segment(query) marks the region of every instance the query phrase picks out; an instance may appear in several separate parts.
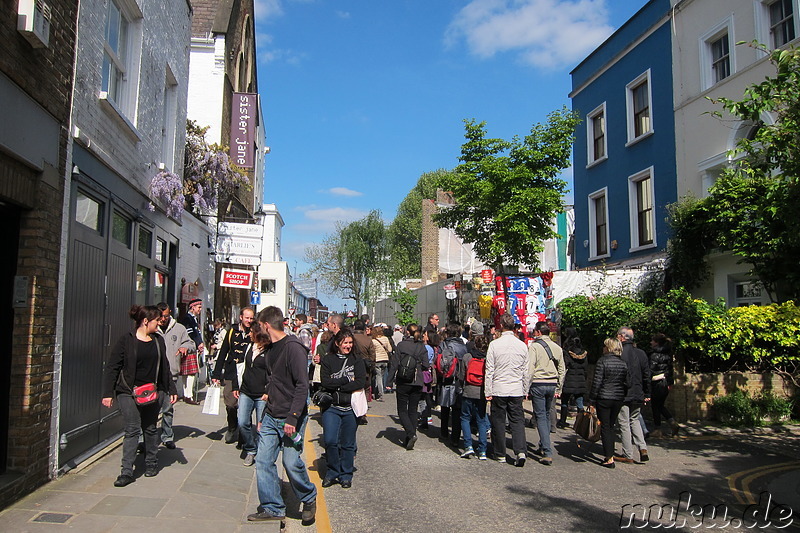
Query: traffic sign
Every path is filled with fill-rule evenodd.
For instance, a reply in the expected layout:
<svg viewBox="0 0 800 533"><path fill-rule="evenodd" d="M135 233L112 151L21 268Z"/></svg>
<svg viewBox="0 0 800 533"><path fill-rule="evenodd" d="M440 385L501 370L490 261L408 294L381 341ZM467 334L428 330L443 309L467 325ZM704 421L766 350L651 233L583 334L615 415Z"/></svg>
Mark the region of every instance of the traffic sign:
<svg viewBox="0 0 800 533"><path fill-rule="evenodd" d="M260 305L261 301L261 293L258 291L251 291L250 294L250 304L253 305Z"/></svg>

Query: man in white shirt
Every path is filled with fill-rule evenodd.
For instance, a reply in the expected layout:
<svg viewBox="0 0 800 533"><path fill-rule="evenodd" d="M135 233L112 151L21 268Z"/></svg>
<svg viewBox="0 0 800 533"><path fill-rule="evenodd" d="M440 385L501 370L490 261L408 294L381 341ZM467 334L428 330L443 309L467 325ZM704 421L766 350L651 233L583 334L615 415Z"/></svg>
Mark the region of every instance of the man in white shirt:
<svg viewBox="0 0 800 533"><path fill-rule="evenodd" d="M490 343L487 351L485 367L485 395L487 400L491 402L490 418L491 424L492 444L494 448L494 458L500 462L506 462L506 445L505 428L507 416L511 429L515 466L521 467L525 465L527 444L525 435L523 401L526 395L527 381L528 351L527 346L514 333L514 318L507 314L500 317L501 335Z"/></svg>

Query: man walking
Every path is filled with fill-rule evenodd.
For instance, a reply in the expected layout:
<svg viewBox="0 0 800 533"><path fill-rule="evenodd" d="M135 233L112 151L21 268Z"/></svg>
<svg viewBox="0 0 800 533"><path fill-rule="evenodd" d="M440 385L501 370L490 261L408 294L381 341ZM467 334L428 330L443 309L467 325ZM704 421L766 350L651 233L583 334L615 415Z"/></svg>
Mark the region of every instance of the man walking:
<svg viewBox="0 0 800 533"><path fill-rule="evenodd" d="M190 337L196 346L196 351L190 351L182 356L179 380L181 385L178 389L179 395L182 395L185 403L192 405L199 405L199 402L194 399L194 395L196 380L199 373L199 358L203 356L204 348L202 329L200 326L202 307L203 307L202 300L197 298L190 300L187 312L179 321L186 329Z"/></svg>
<svg viewBox="0 0 800 533"><path fill-rule="evenodd" d="M526 393L527 381L528 351L526 345L514 335L514 318L506 313L500 319L501 336L490 343L487 351L485 367L485 395L487 400L491 402L490 416L491 426L491 438L494 450L494 456L497 462L506 463L506 439L505 434L506 416L511 427L512 445L516 466L523 467L526 459L526 444L523 407L522 403Z"/></svg>
<svg viewBox="0 0 800 533"><path fill-rule="evenodd" d="M212 383L219 385L222 381L223 387L223 396L226 409L228 428L225 435L225 442L229 444L239 440L238 399L233 391L238 391L245 365L245 359L251 352L253 347L250 335L250 328L255 315L253 309L246 307L240 311L240 322L232 326L225 335L218 353L214 370L212 374Z"/></svg>
<svg viewBox="0 0 800 533"><path fill-rule="evenodd" d="M304 434L308 415L308 393L309 387L306 349L295 336L287 335L283 330L283 313L278 307L270 306L259 312L258 319L261 329L269 335L271 344L266 354L268 377L266 406L260 423L258 451L256 457L256 479L260 504L257 512L248 516L248 521L284 520L286 507L281 494L281 482L275 462L281 449L284 469L296 496L302 504L302 520L304 524L311 524L315 518L317 489L310 481L302 455Z"/></svg>
<svg viewBox="0 0 800 533"><path fill-rule="evenodd" d="M623 349L621 358L627 365L631 383L624 400L624 402L617 419L621 433L623 455L615 457L615 461L626 463L634 463L634 445L638 450L641 463L649 460L644 434L638 418L643 404L650 401L651 375L649 360L645 352L634 345L634 331L629 327L623 327L618 330L617 337L622 344Z"/></svg>
<svg viewBox="0 0 800 533"><path fill-rule="evenodd" d="M163 337L167 350L167 356L173 381L177 384L181 358L186 356L188 352L195 350L195 344L189 336L185 327L174 319L170 313L171 309L165 301L156 305L161 313L159 327L155 332ZM174 407L167 394L162 397L161 410L162 415L161 430L161 440L164 446L169 449L175 449L173 426Z"/></svg>
<svg viewBox="0 0 800 533"><path fill-rule="evenodd" d="M535 325L534 335L535 339L528 349L528 376L530 384L529 393L533 406L539 438L539 449L542 465L551 466L553 454L550 435L552 406L555 398L560 397L566 371L562 348L552 341L549 335L550 329L547 322L541 321Z"/></svg>

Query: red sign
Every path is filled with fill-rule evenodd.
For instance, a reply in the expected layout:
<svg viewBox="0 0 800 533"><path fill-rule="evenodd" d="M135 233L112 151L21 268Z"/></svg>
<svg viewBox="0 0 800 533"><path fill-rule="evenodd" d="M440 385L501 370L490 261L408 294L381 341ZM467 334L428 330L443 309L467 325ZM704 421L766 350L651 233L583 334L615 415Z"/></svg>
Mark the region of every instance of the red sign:
<svg viewBox="0 0 800 533"><path fill-rule="evenodd" d="M233 93L231 111L231 123L230 156L232 163L239 167L252 169L255 165L254 157L256 120L258 113L258 95L247 93Z"/></svg>
<svg viewBox="0 0 800 533"><path fill-rule="evenodd" d="M481 271L481 277L484 284L491 284L493 281L494 274L492 270L490 269L485 269Z"/></svg>
<svg viewBox="0 0 800 533"><path fill-rule="evenodd" d="M220 286L226 287L250 289L253 284L253 278L256 272L228 269L222 269L220 282Z"/></svg>

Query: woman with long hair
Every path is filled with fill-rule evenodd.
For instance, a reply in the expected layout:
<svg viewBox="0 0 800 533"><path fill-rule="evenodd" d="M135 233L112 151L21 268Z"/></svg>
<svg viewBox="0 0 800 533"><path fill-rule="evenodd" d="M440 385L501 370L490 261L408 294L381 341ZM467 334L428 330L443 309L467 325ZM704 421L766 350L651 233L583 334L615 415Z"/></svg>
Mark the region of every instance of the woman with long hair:
<svg viewBox="0 0 800 533"><path fill-rule="evenodd" d="M326 451L327 472L322 482L322 487L328 487L338 482L344 488L352 487L353 468L356 446L357 419L351 404L351 393L365 389L367 377L364 359L356 356L353 350L354 340L352 332L348 329L342 329L334 336L329 352L321 358L321 388L333 397L332 404L322 411L323 440Z"/></svg>
<svg viewBox="0 0 800 533"><path fill-rule="evenodd" d="M385 376L388 370L389 360L389 355L392 350L391 344L385 335L383 327L375 326L371 330L372 343L375 349L375 368L373 390L376 400L383 401L385 380Z"/></svg>
<svg viewBox="0 0 800 533"><path fill-rule="evenodd" d="M251 325L249 334L253 344L253 348L245 353L244 368L242 375L242 382L234 385L232 394L238 401L237 418L242 448L245 452L244 466L250 466L254 464L257 451L258 441L257 426L253 425L252 417L255 410L257 422L261 420L267 397L266 389L268 382L268 373L266 359L266 351L271 341L267 332L263 331L260 325L256 320Z"/></svg>
<svg viewBox="0 0 800 533"><path fill-rule="evenodd" d="M614 424L623 405L623 401L630 384L630 380L626 363L621 359L622 345L620 341L616 339L607 338L604 342L603 356L597 361L590 397L590 402L596 405L598 417L600 421L601 437L604 453L604 459L601 465L608 468L614 468L614 447L615 443Z"/></svg>
<svg viewBox="0 0 800 533"><path fill-rule="evenodd" d="M651 381L652 381L651 394L653 419L655 428L650 435L657 438L663 436L661 428L662 417L666 419L671 428L673 436L677 435L680 428L670 411L666 408L665 403L670 390L673 385L673 365L672 342L664 333L656 333L650 341L652 351L650 355Z"/></svg>
<svg viewBox="0 0 800 533"><path fill-rule="evenodd" d="M582 412L584 408L584 396L587 392L586 374L588 367L588 359L586 350L582 346L581 341L575 328L567 327L564 331L564 339L562 343L566 372L560 400L561 408L560 419L556 426L563 429L569 427L567 420L570 400L574 398L577 409Z"/></svg>
<svg viewBox="0 0 800 533"><path fill-rule="evenodd" d="M129 315L135 323L135 331L123 334L115 344L104 372L102 405L110 409L116 399L124 421L124 434L122 450L121 473L114 482L115 487L123 487L134 482L133 464L136 456L139 437L144 433L145 457L145 477L152 477L158 475L157 454L159 435L156 426L161 403L161 395L169 393L171 404L177 402L177 391L171 375L164 339L155 334L161 313L157 307L135 305L130 308ZM134 395L139 387L155 384L155 400L148 403L139 403Z"/></svg>

